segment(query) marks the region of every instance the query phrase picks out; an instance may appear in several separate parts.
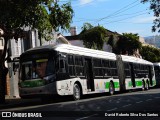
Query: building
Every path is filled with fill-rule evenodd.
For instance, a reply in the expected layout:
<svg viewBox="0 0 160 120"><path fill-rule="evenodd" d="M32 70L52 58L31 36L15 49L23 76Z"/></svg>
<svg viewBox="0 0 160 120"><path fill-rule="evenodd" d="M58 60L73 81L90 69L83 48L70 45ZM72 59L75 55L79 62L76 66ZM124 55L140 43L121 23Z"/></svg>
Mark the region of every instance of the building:
<svg viewBox="0 0 160 120"><path fill-rule="evenodd" d="M19 38L18 40L13 39L9 40L8 47L8 52L10 59L8 62L9 75L7 76L9 76L9 80L7 82L7 87L8 93L7 95L11 98L15 98L19 97L18 84L18 79L19 57L21 54L22 53L28 49L38 46L40 46L40 40L38 38L38 31L36 30L31 30L27 29L25 30L26 32L26 37L22 39Z"/></svg>
<svg viewBox="0 0 160 120"><path fill-rule="evenodd" d="M70 44L81 47L85 47L83 43L83 39L82 41L79 36L78 34L77 36L76 27L71 27L70 31L71 35L72 36L65 36L65 37L69 42ZM110 52L112 52L112 47L108 44L104 43L103 47L103 51ZM108 37L111 35L119 36L121 34L116 33L118 32L113 32L109 30L106 29L106 33Z"/></svg>
<svg viewBox="0 0 160 120"><path fill-rule="evenodd" d="M6 95L9 95L10 93L9 80L9 75L7 75L6 84L7 82L6 87L6 92L5 90ZM1 57L3 49L4 49L4 40L1 36L0 39L0 57ZM4 64L7 66L7 63Z"/></svg>
<svg viewBox="0 0 160 120"><path fill-rule="evenodd" d="M75 34L78 33L76 31L76 27L71 27L70 31L71 35L72 36L65 36L65 37L70 43L71 44L76 46L85 47L83 44L83 40L80 40L80 39L79 35ZM115 39L114 37L115 41L115 44L117 42L119 38L118 37L118 36L122 35L116 32L113 32L109 30L106 29L106 34L108 37L108 38L112 35L114 35ZM103 51L112 52L113 52L112 49L112 47L108 44L104 43L103 47ZM138 49L136 50L135 50L132 56L136 57L141 58L141 56ZM145 44L145 39L143 37L139 37L139 41L141 42L143 46L146 45L150 45L146 43ZM124 54L127 55L128 55L128 53Z"/></svg>
<svg viewBox="0 0 160 120"><path fill-rule="evenodd" d="M33 48L41 45L41 41L38 38L38 31L36 30L28 30L30 31L26 31L27 35L26 38L22 39L14 40L16 39L11 39L9 42L9 47L8 45L9 51L10 61L8 61L9 77L9 81L7 83L8 92L9 97L14 98L12 97L16 98L19 97L18 84L18 79L19 57L23 52L31 48ZM60 43L71 44L62 36L64 35L58 34L54 34L55 39L50 41L42 41L42 45L55 44L62 44Z"/></svg>
<svg viewBox="0 0 160 120"><path fill-rule="evenodd" d="M44 41L43 40L42 45L57 44L70 44L68 40L61 34L60 33L56 34L55 32L54 36L55 35L53 39L53 40L48 41Z"/></svg>

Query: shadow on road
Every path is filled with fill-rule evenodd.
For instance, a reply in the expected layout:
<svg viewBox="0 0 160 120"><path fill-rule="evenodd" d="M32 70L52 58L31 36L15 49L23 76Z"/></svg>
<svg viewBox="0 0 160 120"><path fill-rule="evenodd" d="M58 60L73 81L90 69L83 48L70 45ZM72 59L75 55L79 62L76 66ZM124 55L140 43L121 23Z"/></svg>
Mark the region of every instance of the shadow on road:
<svg viewBox="0 0 160 120"><path fill-rule="evenodd" d="M73 97L71 96L57 96L56 98L50 97L46 98L48 97L44 97L44 99L43 100L39 99L6 99L6 103L2 105L0 105L0 110L3 109L13 108L20 107L36 106L39 105L45 105L53 103L55 103L68 102L73 101ZM109 95L110 97L109 93L100 93L102 94L98 94L84 95L82 99L82 100L86 100L88 99L93 100L94 98L101 99L101 97L109 96L107 97L110 98ZM122 94L125 95L125 93L127 97L128 96L127 94L131 92L135 92L135 93L138 91L136 90L132 90L134 91L127 91L124 93ZM115 96L116 97L117 95L121 95L118 91ZM140 93L137 93L137 94L133 96L136 96ZM156 89L160 89L158 88L153 88ZM145 94L145 91L144 92ZM113 96L114 98L114 95Z"/></svg>

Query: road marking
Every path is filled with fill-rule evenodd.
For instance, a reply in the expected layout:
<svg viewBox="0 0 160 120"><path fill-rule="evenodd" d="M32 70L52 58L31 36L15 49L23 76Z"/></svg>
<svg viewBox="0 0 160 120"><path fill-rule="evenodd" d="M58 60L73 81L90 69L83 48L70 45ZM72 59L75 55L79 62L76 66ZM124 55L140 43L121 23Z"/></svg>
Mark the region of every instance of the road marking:
<svg viewBox="0 0 160 120"><path fill-rule="evenodd" d="M120 101L115 102L118 103L120 103Z"/></svg>
<svg viewBox="0 0 160 120"><path fill-rule="evenodd" d="M122 99L120 98L117 100L120 101Z"/></svg>
<svg viewBox="0 0 160 120"><path fill-rule="evenodd" d="M77 119L75 120L80 120L90 118L88 117L92 117L97 115L99 114L95 114L88 116Z"/></svg>
<svg viewBox="0 0 160 120"><path fill-rule="evenodd" d="M112 111L117 109L118 108L115 108L111 109L106 111Z"/></svg>
<svg viewBox="0 0 160 120"><path fill-rule="evenodd" d="M145 101L151 101L153 99L148 99Z"/></svg>
<svg viewBox="0 0 160 120"><path fill-rule="evenodd" d="M155 99L159 99L160 97L155 97Z"/></svg>
<svg viewBox="0 0 160 120"><path fill-rule="evenodd" d="M139 102L135 102L138 103L142 103L144 101L137 101Z"/></svg>
<svg viewBox="0 0 160 120"><path fill-rule="evenodd" d="M122 107L127 107L133 104L127 104L129 105L125 105Z"/></svg>

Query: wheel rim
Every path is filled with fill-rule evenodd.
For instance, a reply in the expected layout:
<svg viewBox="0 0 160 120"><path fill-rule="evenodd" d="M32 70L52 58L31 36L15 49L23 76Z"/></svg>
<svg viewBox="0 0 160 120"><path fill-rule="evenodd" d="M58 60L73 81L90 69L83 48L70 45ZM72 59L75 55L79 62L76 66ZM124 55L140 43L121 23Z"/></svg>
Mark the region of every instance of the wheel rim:
<svg viewBox="0 0 160 120"><path fill-rule="evenodd" d="M146 86L147 91L149 89L149 85L147 81Z"/></svg>
<svg viewBox="0 0 160 120"><path fill-rule="evenodd" d="M79 100L80 98L80 89L78 85L76 85L78 84L74 85L73 94L75 100Z"/></svg>
<svg viewBox="0 0 160 120"><path fill-rule="evenodd" d="M142 88L143 92L145 89L145 85L143 81Z"/></svg>
<svg viewBox="0 0 160 120"><path fill-rule="evenodd" d="M112 96L114 94L114 90L113 85L114 84L110 83L110 87L109 91Z"/></svg>

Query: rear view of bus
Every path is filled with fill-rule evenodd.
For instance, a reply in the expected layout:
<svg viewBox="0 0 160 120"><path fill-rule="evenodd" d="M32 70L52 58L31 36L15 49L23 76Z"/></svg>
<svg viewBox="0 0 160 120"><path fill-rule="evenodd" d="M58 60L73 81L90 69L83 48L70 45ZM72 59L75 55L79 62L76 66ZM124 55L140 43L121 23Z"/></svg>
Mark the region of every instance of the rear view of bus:
<svg viewBox="0 0 160 120"><path fill-rule="evenodd" d="M23 98L44 97L42 96L45 95L52 95L55 93L56 95L56 86L54 80L55 82L55 64L54 53L48 50L38 51L40 50L35 50L33 51L28 51L24 53L20 56L20 64L19 83L19 87L20 97Z"/></svg>

